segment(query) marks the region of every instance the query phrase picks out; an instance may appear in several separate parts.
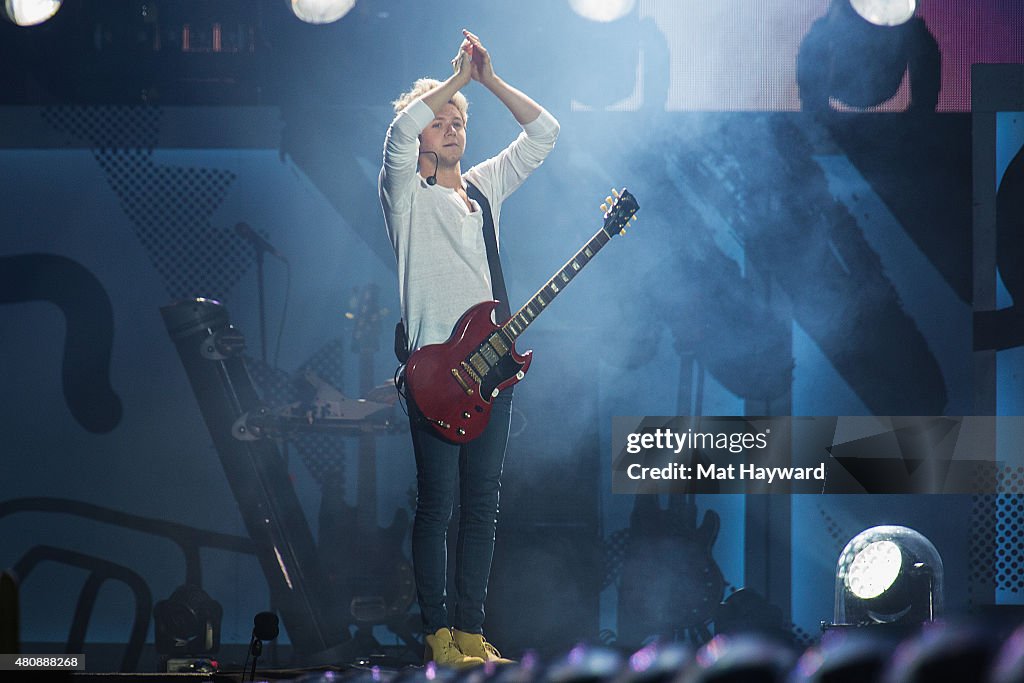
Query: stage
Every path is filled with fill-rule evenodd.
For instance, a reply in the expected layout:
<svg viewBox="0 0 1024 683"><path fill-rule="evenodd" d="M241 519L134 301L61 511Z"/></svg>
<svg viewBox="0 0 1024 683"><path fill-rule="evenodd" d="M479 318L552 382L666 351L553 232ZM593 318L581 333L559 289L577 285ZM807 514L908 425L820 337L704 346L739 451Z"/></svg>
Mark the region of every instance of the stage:
<svg viewBox="0 0 1024 683"><path fill-rule="evenodd" d="M660 0L306 4L281 0L99 0L9 4L0 11L0 656L85 655L84 667L50 671L75 680L239 680L261 643L256 680L721 680L745 656L774 681L850 657L881 675L899 646L924 660L945 648L952 664L1012 670L1024 605L1024 10L1010 1L713 3L705 8ZM467 28L481 37L496 74L543 110L523 124L479 66L463 88L464 172L558 120L547 156L526 170L496 202L497 246L485 253L486 234L467 230L450 244L460 260L422 265L440 292L462 271L491 287L498 248L511 308L472 347L447 356L420 395L470 397L450 414L423 416L440 438L458 439L489 417L493 389L513 394L485 606L485 637L518 665L456 672L422 667L426 640L412 561L418 473L395 325L416 301L400 238L385 223L385 142L395 99L421 77L449 78ZM446 540L449 608L455 613L460 503L456 497ZM416 179L425 193L446 189L445 160L419 152ZM852 578L865 565L890 567L889 583L875 594Z"/></svg>

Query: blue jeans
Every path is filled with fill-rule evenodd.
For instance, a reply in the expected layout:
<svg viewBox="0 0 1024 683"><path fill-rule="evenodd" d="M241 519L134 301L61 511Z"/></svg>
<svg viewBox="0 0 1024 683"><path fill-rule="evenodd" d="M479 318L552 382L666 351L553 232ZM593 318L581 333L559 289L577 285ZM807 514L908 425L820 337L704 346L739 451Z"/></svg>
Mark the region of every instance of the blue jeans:
<svg viewBox="0 0 1024 683"><path fill-rule="evenodd" d="M425 633L434 633L437 629L452 626L467 633L482 633L484 609L494 545L499 500L500 480L508 438L511 414L512 391L504 391L494 401L489 423L480 437L462 446L450 444L435 436L428 426L416 426L418 411L410 401L411 431L417 467L417 501L412 534L412 554L418 601ZM460 511L455 562L455 600L454 621L450 623L447 602L447 530L452 516L457 484L460 498Z"/></svg>

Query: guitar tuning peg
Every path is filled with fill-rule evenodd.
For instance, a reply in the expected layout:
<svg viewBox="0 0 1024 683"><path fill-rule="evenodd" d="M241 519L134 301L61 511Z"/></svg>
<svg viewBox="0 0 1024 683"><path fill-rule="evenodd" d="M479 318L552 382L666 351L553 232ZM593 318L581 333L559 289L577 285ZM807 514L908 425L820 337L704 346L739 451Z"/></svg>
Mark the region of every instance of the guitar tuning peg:
<svg viewBox="0 0 1024 683"><path fill-rule="evenodd" d="M349 320L353 320L356 317L354 313L350 312L344 312L344 317Z"/></svg>
<svg viewBox="0 0 1024 683"><path fill-rule="evenodd" d="M619 198L621 196L620 195L617 189L613 188L612 189L611 191L615 198Z"/></svg>
<svg viewBox="0 0 1024 683"><path fill-rule="evenodd" d="M602 212L607 213L608 209L608 205L603 203L600 207L602 211Z"/></svg>
<svg viewBox="0 0 1024 683"><path fill-rule="evenodd" d="M609 204L612 204L612 198L611 196L607 196L604 201Z"/></svg>
<svg viewBox="0 0 1024 683"><path fill-rule="evenodd" d="M624 228L620 230L619 234L623 236L627 235L626 234L626 229Z"/></svg>
<svg viewBox="0 0 1024 683"><path fill-rule="evenodd" d="M634 214L631 219L632 222L636 222L638 220L637 215Z"/></svg>

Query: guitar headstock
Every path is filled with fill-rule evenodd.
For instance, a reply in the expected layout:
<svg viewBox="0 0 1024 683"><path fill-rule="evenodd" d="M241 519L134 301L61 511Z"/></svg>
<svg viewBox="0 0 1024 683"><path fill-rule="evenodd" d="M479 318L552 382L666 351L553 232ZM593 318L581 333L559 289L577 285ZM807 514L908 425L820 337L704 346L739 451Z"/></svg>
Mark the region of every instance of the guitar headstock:
<svg viewBox="0 0 1024 683"><path fill-rule="evenodd" d="M604 212L604 223L603 228L610 238L618 234L625 234L625 229L631 220L636 221L635 213L640 209L635 197L624 187L621 193L614 189L612 191L613 196L606 197L605 203L600 206Z"/></svg>

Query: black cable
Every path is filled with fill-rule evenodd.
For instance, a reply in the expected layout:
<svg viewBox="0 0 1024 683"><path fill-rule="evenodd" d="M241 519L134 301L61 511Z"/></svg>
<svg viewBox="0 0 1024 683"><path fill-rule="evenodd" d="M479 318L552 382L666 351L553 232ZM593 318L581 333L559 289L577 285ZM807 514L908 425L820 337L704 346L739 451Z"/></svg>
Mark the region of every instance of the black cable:
<svg viewBox="0 0 1024 683"><path fill-rule="evenodd" d="M403 362L397 367L393 376L393 383L400 398L399 403L407 417L410 417L407 406L408 398L405 389L405 382L404 377L400 378L403 374L406 366Z"/></svg>
<svg viewBox="0 0 1024 683"><path fill-rule="evenodd" d="M250 641L249 648L248 646L246 650L246 655L241 669L242 677L242 683L244 683L246 669L248 665L249 658L251 654L253 646L253 642L255 639L254 635Z"/></svg>

